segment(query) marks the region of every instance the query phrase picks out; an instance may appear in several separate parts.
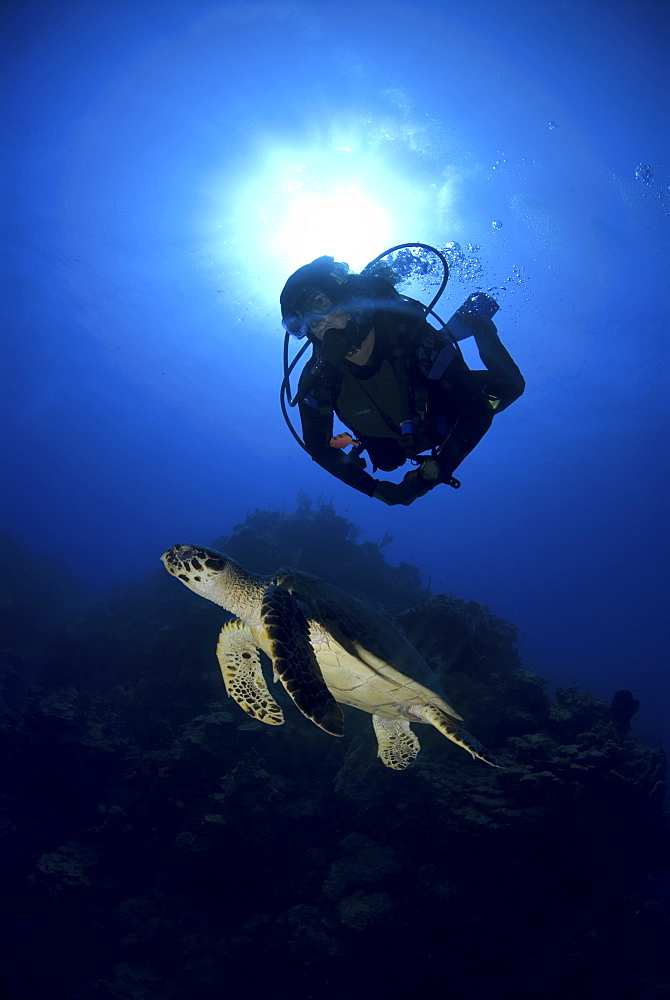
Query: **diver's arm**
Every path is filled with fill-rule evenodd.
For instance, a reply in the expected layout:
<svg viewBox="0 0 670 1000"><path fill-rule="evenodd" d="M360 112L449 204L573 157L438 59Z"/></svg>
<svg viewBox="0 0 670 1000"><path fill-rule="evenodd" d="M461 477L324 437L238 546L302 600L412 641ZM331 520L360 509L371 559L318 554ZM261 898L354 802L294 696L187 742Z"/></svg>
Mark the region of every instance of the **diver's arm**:
<svg viewBox="0 0 670 1000"><path fill-rule="evenodd" d="M369 496L373 496L378 482L364 470L358 460L351 458L343 450L331 447L330 442L333 432L333 416L319 412L318 408L301 398L298 403L305 447L313 460L331 474L353 488Z"/></svg>
<svg viewBox="0 0 670 1000"><path fill-rule="evenodd" d="M376 487L373 497L389 505L401 505L408 506L420 497L424 495L436 486L439 480L428 480L423 477L420 469L415 469L405 474L403 480L399 483L395 483L381 480L376 482Z"/></svg>
<svg viewBox="0 0 670 1000"><path fill-rule="evenodd" d="M408 505L431 489L437 482L428 482L415 470L407 473L402 481L398 483L375 479L364 470L360 459L352 458L342 450L330 446L333 429L333 416L321 413L318 409L301 399L299 405L305 447L312 459L328 472L349 486L388 505Z"/></svg>

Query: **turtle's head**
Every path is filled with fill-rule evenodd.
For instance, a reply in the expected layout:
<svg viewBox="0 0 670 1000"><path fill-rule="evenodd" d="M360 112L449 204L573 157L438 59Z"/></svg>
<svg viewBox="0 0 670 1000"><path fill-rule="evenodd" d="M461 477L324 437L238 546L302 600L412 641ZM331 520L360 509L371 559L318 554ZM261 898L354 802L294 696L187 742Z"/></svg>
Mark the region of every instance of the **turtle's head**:
<svg viewBox="0 0 670 1000"><path fill-rule="evenodd" d="M214 550L194 545L180 544L172 547L161 556L161 560L169 573L177 578L197 594L220 604L220 590L227 567L233 562L222 554Z"/></svg>

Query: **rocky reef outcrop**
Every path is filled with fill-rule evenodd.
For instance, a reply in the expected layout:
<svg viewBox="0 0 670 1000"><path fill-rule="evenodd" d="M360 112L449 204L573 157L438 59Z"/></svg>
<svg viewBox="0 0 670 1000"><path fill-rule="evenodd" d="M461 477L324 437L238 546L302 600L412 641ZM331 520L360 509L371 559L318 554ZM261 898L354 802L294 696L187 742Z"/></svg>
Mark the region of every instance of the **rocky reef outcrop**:
<svg viewBox="0 0 670 1000"><path fill-rule="evenodd" d="M240 989L294 998L401 996L407 990L502 1000L563 997L572 1000L659 1000L670 995L667 924L661 903L660 873L667 862L667 823L663 808L665 761L662 751L639 743L630 727L632 695L606 705L578 687L548 692L548 684L519 660L515 627L480 605L449 595L427 595L417 568L387 564L381 544L358 543L353 524L303 496L294 514L257 511L230 536L212 543L258 573L291 563L358 594L392 614L435 671L470 729L499 755L505 767L497 770L475 761L428 726L417 727L423 750L407 772L390 772L379 763L369 716L348 709L344 739L331 738L304 719L279 691L287 722L280 728L255 723L225 696L214 653L222 610L179 587L162 570L85 612L14 629L5 645L1 695L3 907L3 995L21 1000L214 1000ZM35 560L23 554L21 593L28 593Z"/></svg>

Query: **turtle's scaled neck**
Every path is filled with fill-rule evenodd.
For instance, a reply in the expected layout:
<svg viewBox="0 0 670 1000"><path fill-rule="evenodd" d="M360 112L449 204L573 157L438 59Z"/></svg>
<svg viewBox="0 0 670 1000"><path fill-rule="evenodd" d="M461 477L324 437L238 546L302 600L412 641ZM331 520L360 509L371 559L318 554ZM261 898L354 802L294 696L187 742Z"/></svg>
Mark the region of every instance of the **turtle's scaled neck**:
<svg viewBox="0 0 670 1000"><path fill-rule="evenodd" d="M271 582L271 577L250 573L231 558L226 556L226 564L222 569L216 587L216 602L240 619L252 625L260 624L260 612L263 593Z"/></svg>

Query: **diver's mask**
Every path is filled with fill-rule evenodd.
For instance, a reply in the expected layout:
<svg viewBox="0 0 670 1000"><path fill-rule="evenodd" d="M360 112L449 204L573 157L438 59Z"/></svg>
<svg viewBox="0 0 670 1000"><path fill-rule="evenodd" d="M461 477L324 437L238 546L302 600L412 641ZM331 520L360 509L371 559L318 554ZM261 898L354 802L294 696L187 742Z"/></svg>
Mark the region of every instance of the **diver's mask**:
<svg viewBox="0 0 670 1000"><path fill-rule="evenodd" d="M335 304L322 292L318 290L310 290L296 305L291 314L283 317L282 322L283 327L292 335L300 339L308 335L312 327L317 325L327 314L334 311L341 312L347 311L339 304Z"/></svg>

